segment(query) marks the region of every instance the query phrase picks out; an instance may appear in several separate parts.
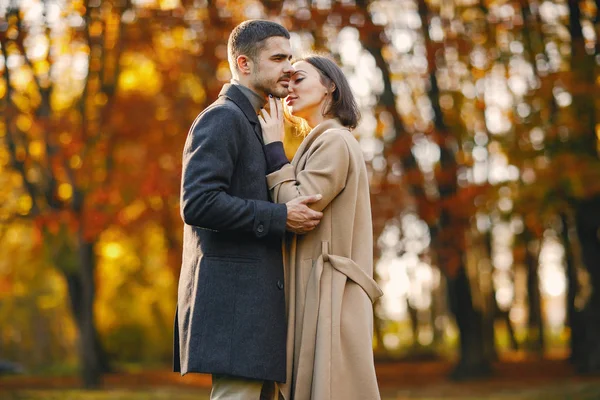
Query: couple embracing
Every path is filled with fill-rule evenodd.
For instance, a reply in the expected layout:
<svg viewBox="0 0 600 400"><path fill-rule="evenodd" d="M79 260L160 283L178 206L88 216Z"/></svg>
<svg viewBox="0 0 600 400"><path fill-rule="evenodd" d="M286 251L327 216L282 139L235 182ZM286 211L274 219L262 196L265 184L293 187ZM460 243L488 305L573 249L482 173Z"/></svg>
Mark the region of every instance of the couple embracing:
<svg viewBox="0 0 600 400"><path fill-rule="evenodd" d="M181 212L184 222L184 244L175 327L174 354L175 372L212 373L211 399L262 400L375 400L380 398L373 361L372 340L373 323L372 302L382 294L373 278L372 225L367 171L360 146L350 131L356 127L360 114L346 78L334 61L314 55L292 63L289 31L277 23L255 19L236 26L228 41L228 54L233 80L224 86L217 100L198 116L188 134L183 153ZM287 160L283 149L284 121L304 138L291 163Z"/></svg>

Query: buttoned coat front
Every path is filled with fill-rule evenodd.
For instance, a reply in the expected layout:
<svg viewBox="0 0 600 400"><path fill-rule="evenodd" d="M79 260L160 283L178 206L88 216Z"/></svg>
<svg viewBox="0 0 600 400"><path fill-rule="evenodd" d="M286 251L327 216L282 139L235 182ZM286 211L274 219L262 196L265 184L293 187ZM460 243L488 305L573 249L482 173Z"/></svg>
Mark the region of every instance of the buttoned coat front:
<svg viewBox="0 0 600 400"><path fill-rule="evenodd" d="M367 172L361 148L353 135L336 120L327 120L313 129L301 144L291 163L268 175L267 179L274 201L284 203L301 195L322 194L323 198L310 207L324 212L323 219L314 231L302 236L291 235L286 238L284 249L288 319L288 373L287 384L281 387L285 400L375 400L380 398L375 372L372 347L373 319L372 302L382 294L373 277L373 255L372 220Z"/></svg>
<svg viewBox="0 0 600 400"><path fill-rule="evenodd" d="M181 201L181 211L184 222L183 260L179 282L174 344L174 370L182 373L199 372L283 382L285 378L286 336L284 277L281 244L285 231L287 212L286 205L273 203L270 199L265 176L267 168L258 118L250 102L235 85L225 85L218 100L199 115L189 132L184 149Z"/></svg>

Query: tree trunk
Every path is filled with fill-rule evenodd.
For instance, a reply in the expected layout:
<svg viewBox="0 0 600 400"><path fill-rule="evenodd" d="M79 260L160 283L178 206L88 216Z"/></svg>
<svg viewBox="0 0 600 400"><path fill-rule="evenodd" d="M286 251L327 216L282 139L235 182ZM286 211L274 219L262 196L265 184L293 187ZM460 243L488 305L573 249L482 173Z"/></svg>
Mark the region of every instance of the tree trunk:
<svg viewBox="0 0 600 400"><path fill-rule="evenodd" d="M432 301L430 317L431 318L430 322L433 330L433 344L436 349L444 342L445 333L443 325L439 322L439 318L443 317L447 313L446 309L447 301L447 292L445 279L440 279L440 285L432 291Z"/></svg>
<svg viewBox="0 0 600 400"><path fill-rule="evenodd" d="M78 331L82 331L83 318L82 301L82 285L80 275L77 273L68 273L66 276L67 284L69 295L69 301L72 312ZM100 365L100 369L103 374L114 371L110 365L109 358L105 351L100 339L98 332L94 328L95 344L95 350L98 355Z"/></svg>
<svg viewBox="0 0 600 400"><path fill-rule="evenodd" d="M486 302L486 306L484 309L484 333L486 354L488 354L490 360L496 361L498 358L498 353L496 347L496 340L495 323L500 310L496 298L496 293L493 280L493 273L488 273L487 289L484 293L484 301ZM491 229L482 235L482 244L485 251L484 257L486 257L489 263L490 270L493 271L492 255L492 235Z"/></svg>
<svg viewBox="0 0 600 400"><path fill-rule="evenodd" d="M466 380L486 376L491 373L490 363L486 355L484 336L483 316L482 313L474 308L471 293L471 289L464 265L459 270L456 276L447 278L450 309L454 315L460 334L460 361L451 374L451 378L455 380Z"/></svg>
<svg viewBox="0 0 600 400"><path fill-rule="evenodd" d="M533 236L527 231L525 235L527 246L525 260L527 268L527 288L529 307L528 330L528 336L527 343L530 349L540 356L543 356L544 350L544 330L541 306L541 296L539 284L538 263L539 265L538 256L534 256L529 248Z"/></svg>
<svg viewBox="0 0 600 400"><path fill-rule="evenodd" d="M576 309L575 304L575 299L579 289L577 274L570 233L571 221L566 211L560 214L562 225L561 237L565 251L566 274L568 284L567 288L566 309L566 322L570 330L570 349L571 351L569 359L572 363L577 363L581 361L586 349L583 346L584 334L582 327L581 312Z"/></svg>
<svg viewBox="0 0 600 400"><path fill-rule="evenodd" d="M418 339L419 327L418 314L418 310L412 306L407 296L406 301L406 305L408 313L411 326L413 341L412 345L413 349L420 347L419 338Z"/></svg>
<svg viewBox="0 0 600 400"><path fill-rule="evenodd" d="M504 320L506 325L509 337L511 348L511 349L515 351L519 350L519 345L512 322L510 319L510 315L509 311L499 311L499 313Z"/></svg>
<svg viewBox="0 0 600 400"><path fill-rule="evenodd" d="M64 276L67 284L69 303L79 337L79 359L84 385L91 387L97 386L100 374L111 371L106 353L103 348L93 321L93 306L95 295L95 279L94 275L95 265L94 242L90 243L82 239L84 235L70 232L63 226L58 234L44 231L44 242L51 253L54 265Z"/></svg>
<svg viewBox="0 0 600 400"><path fill-rule="evenodd" d="M581 358L578 363L579 371L583 373L600 373L600 196L589 200L580 202L577 207L576 214L577 231L580 243L583 261L589 273L592 292L582 314L584 324L583 331L584 337Z"/></svg>
<svg viewBox="0 0 600 400"><path fill-rule="evenodd" d="M100 385L102 373L108 372L109 368L106 355L102 348L94 321L95 279L94 275L95 265L94 243L86 242L80 233L78 248L79 267L77 271L66 272L71 306L76 324L79 332L79 355L82 380L86 388L94 388Z"/></svg>
<svg viewBox="0 0 600 400"><path fill-rule="evenodd" d="M498 358L498 353L496 347L496 340L495 323L497 316L497 303L495 297L495 291L493 287L493 283L490 284L491 290L487 293L485 293L484 301L488 303L486 308L486 312L483 313L484 345L485 351L490 360L496 361Z"/></svg>

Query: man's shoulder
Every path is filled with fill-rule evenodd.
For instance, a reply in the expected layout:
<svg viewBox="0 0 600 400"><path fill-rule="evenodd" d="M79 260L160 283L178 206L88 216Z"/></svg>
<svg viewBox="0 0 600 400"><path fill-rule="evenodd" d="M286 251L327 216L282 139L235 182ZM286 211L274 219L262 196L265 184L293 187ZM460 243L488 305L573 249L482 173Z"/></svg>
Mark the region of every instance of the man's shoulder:
<svg viewBox="0 0 600 400"><path fill-rule="evenodd" d="M218 100L211 104L198 115L192 124L188 134L193 136L209 134L217 129L221 134L221 138L224 135L232 136L237 136L237 133L247 130L246 124L249 124L245 115L234 102L221 96Z"/></svg>
<svg viewBox="0 0 600 400"><path fill-rule="evenodd" d="M231 128L236 127L242 127L247 119L244 114L235 103L227 99L220 98L206 108L198 115L193 123L190 131L194 131L202 127L208 128L216 125L220 127L227 127Z"/></svg>
<svg viewBox="0 0 600 400"><path fill-rule="evenodd" d="M232 101L224 96L222 96L210 105L204 110L200 113L199 118L203 118L209 116L222 116L228 118L244 118L245 116L241 109Z"/></svg>

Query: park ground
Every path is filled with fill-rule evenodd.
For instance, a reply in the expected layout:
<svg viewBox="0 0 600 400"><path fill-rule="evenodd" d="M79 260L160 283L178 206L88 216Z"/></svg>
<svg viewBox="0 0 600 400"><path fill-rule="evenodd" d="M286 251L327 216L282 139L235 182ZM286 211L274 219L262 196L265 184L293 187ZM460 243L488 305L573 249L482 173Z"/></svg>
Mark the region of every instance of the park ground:
<svg viewBox="0 0 600 400"><path fill-rule="evenodd" d="M422 400L466 400L485 399L495 400L508 399L531 400L535 399L550 400L600 400L600 376L577 376L566 361L558 360L502 361L495 364L493 376L472 382L452 382L446 377L453 365L446 362L400 362L378 363L377 369L383 400L417 399ZM94 391L82 390L76 377L57 377L13 376L0 378L0 399L5 400L190 400L209 399L210 376L193 374L182 377L167 370L145 370L147 371L110 374L105 377L102 388Z"/></svg>

